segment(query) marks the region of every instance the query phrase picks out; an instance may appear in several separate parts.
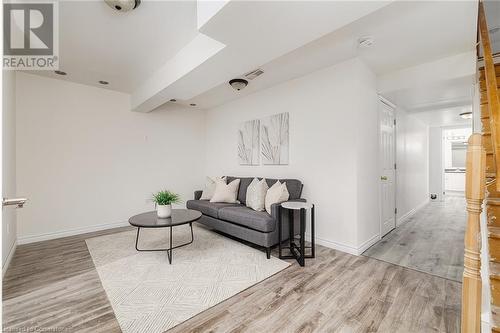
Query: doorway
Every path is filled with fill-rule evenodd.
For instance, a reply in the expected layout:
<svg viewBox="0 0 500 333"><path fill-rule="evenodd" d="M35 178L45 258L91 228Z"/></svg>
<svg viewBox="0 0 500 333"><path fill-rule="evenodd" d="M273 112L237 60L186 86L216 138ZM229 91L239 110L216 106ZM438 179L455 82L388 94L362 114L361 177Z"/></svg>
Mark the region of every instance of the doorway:
<svg viewBox="0 0 500 333"><path fill-rule="evenodd" d="M443 128L443 135L442 160L443 166L442 170L443 174L443 191L444 197L449 196L464 196L465 188L465 162L467 146L467 140L472 133L472 129L471 125L466 127L458 128Z"/></svg>
<svg viewBox="0 0 500 333"><path fill-rule="evenodd" d="M395 139L396 126L395 115L395 108L392 104L380 97L379 102L379 141L380 163L380 202L381 238L396 227L396 198L395 194L396 186Z"/></svg>

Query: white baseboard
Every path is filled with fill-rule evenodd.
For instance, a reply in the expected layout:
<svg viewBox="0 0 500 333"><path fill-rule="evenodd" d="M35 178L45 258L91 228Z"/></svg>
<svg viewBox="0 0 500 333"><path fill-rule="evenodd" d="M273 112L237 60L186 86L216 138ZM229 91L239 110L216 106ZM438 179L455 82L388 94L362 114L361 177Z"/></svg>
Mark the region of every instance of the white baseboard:
<svg viewBox="0 0 500 333"><path fill-rule="evenodd" d="M315 237L316 244L344 252L354 255L360 255L379 240L380 240L380 235L378 234L372 237L358 247L355 247L337 242L329 240L324 239L319 237ZM310 239L310 234L306 234L306 239Z"/></svg>
<svg viewBox="0 0 500 333"><path fill-rule="evenodd" d="M25 236L18 237L18 243L19 245L60 238L82 234L87 233L109 229L126 226L130 224L127 222L117 222L119 223L114 223L97 225L60 231L42 234Z"/></svg>
<svg viewBox="0 0 500 333"><path fill-rule="evenodd" d="M411 217L419 210L429 203L429 199L427 199L425 200L414 208L399 218L397 220L396 224L398 227L408 221L410 217Z"/></svg>
<svg viewBox="0 0 500 333"><path fill-rule="evenodd" d="M378 242L381 238L380 234L377 234L375 235L366 241L358 247L358 255L360 255L373 245Z"/></svg>
<svg viewBox="0 0 500 333"><path fill-rule="evenodd" d="M491 315L488 311L488 313L481 313L481 333L491 333Z"/></svg>
<svg viewBox="0 0 500 333"><path fill-rule="evenodd" d="M8 268L16 250L18 242L15 240L12 246L9 250L9 253L5 262L2 268L2 276L4 276Z"/></svg>

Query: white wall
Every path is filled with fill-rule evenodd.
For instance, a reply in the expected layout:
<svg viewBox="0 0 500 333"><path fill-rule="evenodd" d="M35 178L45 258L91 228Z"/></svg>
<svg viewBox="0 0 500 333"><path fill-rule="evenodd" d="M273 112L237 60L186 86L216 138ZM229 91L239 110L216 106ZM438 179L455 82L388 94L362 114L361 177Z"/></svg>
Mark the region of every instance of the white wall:
<svg viewBox="0 0 500 333"><path fill-rule="evenodd" d="M319 243L353 253L359 253L361 246L371 239L377 239L380 230L378 206L378 169L372 169L377 163L378 142L377 137L377 96L375 90L375 77L360 60L354 59L256 93L207 111L206 118L206 175L258 176L278 178L297 178L304 182L303 197L316 204L316 235ZM290 112L290 163L286 166L238 166L236 141L237 126L241 122L274 114L281 112Z"/></svg>
<svg viewBox="0 0 500 333"><path fill-rule="evenodd" d="M361 253L379 239L380 235L380 192L379 135L379 98L375 88L377 83L375 75L365 66L357 66L352 72L360 87L358 87L352 102L359 110L356 121L350 129L356 133L356 137L357 159L356 163L357 173L357 215L358 222L357 229L357 243ZM344 110L345 114L350 111Z"/></svg>
<svg viewBox="0 0 500 333"><path fill-rule="evenodd" d="M396 204L398 212L397 217L398 224L404 222L406 218L428 202L429 198L429 129L427 125L409 114L403 108L397 108L396 112L397 150L396 154L397 172Z"/></svg>
<svg viewBox="0 0 500 333"><path fill-rule="evenodd" d="M16 102L16 75L14 71L3 71L2 102L2 170L2 196L8 198L16 198ZM3 272L5 272L16 245L16 208L10 206L2 209L2 260Z"/></svg>
<svg viewBox="0 0 500 333"><path fill-rule="evenodd" d="M124 224L130 216L154 208L149 200L152 192L166 188L180 193L184 200L188 200L203 181L204 133L204 112L182 109L170 111L158 111L147 114L130 112L129 95L103 89L26 74L17 74L17 193L29 198L28 204L18 212L19 242L29 242Z"/></svg>

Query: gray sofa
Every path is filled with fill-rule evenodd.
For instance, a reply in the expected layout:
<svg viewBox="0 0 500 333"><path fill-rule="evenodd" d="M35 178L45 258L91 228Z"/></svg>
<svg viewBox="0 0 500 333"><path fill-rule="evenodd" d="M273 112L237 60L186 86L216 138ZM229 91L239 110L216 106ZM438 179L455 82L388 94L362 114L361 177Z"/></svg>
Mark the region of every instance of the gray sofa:
<svg viewBox="0 0 500 333"><path fill-rule="evenodd" d="M194 200L189 200L186 204L187 208L200 211L202 216L199 222L211 228L221 232L266 248L266 253L268 260L270 257L270 248L278 243L278 226L277 222L280 217L280 204L273 204L271 207L271 215L265 211L259 212L245 206L247 189L254 177L243 178L239 177L227 177L227 183L239 178L240 182L237 199L241 204L221 203L212 203L207 200L199 200L203 191L195 191L194 196ZM287 187L289 194L289 201L306 201L301 196L303 185L300 180L292 179L280 179L281 182L286 182ZM283 223L283 228L282 232L283 239L288 239L288 223ZM278 179L266 179L267 184L271 187ZM282 217L284 221L290 218L288 215Z"/></svg>

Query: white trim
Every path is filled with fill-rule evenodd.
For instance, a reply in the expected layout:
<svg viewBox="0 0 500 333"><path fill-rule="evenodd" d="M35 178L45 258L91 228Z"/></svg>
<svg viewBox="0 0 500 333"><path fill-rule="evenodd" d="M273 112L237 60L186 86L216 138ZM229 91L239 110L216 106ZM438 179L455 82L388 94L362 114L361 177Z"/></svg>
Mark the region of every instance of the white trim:
<svg viewBox="0 0 500 333"><path fill-rule="evenodd" d="M491 316L490 312L486 312L488 313L481 313L481 332L484 333L490 333L491 331Z"/></svg>
<svg viewBox="0 0 500 333"><path fill-rule="evenodd" d="M9 251L9 253L5 262L3 265L2 270L2 277L4 276L8 268L16 250L18 242L19 241L15 240Z"/></svg>
<svg viewBox="0 0 500 333"><path fill-rule="evenodd" d="M380 100L387 105L393 108L394 109L398 108L396 106L396 105L386 98L380 94L378 94Z"/></svg>
<svg viewBox="0 0 500 333"><path fill-rule="evenodd" d="M370 247L380 240L380 234L377 234L359 246L360 247L355 247L337 242L329 240L324 239L319 237L315 237L315 243L326 247L347 253L358 256L360 255ZM310 234L306 234L306 239L310 239Z"/></svg>
<svg viewBox="0 0 500 333"><path fill-rule="evenodd" d="M117 223L111 223L107 224L95 225L87 227L72 229L36 235L22 236L18 238L18 245L48 240L77 235L82 234L98 231L120 227L127 226L130 224L127 222L119 222Z"/></svg>
<svg viewBox="0 0 500 333"><path fill-rule="evenodd" d="M377 243L381 238L380 234L377 234L375 235L363 243L357 248L358 252L358 255L360 255L373 245Z"/></svg>
<svg viewBox="0 0 500 333"><path fill-rule="evenodd" d="M409 220L414 214L425 206L429 203L429 198L427 198L427 199L405 214L397 219L397 227L401 226L403 224Z"/></svg>

